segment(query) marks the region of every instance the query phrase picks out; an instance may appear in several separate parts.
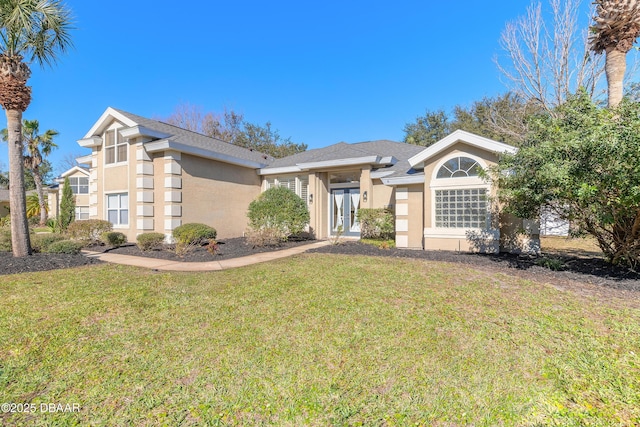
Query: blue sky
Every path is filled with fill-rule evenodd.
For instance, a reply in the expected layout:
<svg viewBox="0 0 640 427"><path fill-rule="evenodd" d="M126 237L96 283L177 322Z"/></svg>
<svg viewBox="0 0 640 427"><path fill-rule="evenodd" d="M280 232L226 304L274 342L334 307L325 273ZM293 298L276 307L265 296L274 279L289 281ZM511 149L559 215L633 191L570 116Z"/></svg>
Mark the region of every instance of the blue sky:
<svg viewBox="0 0 640 427"><path fill-rule="evenodd" d="M146 117L168 116L178 104L186 102L200 106L207 111L221 112L225 106L243 113L248 121L263 124L269 120L281 135L317 148L341 141L354 142L378 139L402 140L404 125L430 109L452 109L456 104L469 105L474 101L506 91L492 58L500 52L498 40L506 22L524 13L529 1L504 0L489 2L467 1L449 2L400 0L393 2L351 0L314 2L286 1L219 1L111 0L107 2L68 0L67 4L74 12L77 29L72 32L75 47L52 69L41 69L33 65L33 75L29 82L33 89L33 102L23 117L40 121L41 131L52 128L59 131L58 148L50 157L57 172L61 172L58 162L68 153L84 153L77 143L109 105ZM7 147L0 146L0 165L7 168Z"/></svg>

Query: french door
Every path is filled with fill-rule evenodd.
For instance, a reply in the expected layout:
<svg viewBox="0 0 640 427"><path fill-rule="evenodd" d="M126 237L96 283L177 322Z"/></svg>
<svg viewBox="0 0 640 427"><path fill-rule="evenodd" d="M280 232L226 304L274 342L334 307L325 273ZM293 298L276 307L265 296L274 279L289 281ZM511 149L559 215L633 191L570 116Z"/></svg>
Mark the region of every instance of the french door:
<svg viewBox="0 0 640 427"><path fill-rule="evenodd" d="M357 218L360 202L360 188L345 188L343 189L335 189L331 190L331 205L330 226L332 235L337 234L340 227L342 227L342 234L346 236L360 236L360 226Z"/></svg>

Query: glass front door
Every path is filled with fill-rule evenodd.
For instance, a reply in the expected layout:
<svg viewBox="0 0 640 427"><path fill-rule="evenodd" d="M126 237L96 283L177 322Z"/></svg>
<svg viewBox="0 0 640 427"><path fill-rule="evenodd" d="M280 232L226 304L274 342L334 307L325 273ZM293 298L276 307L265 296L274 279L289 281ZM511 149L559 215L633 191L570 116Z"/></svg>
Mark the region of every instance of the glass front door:
<svg viewBox="0 0 640 427"><path fill-rule="evenodd" d="M342 228L342 235L351 236L360 236L360 227L357 217L357 213L359 209L360 199L360 191L358 187L352 189L346 188L344 189L337 189L331 190L331 216L330 220L331 234L334 235L338 234L338 230Z"/></svg>

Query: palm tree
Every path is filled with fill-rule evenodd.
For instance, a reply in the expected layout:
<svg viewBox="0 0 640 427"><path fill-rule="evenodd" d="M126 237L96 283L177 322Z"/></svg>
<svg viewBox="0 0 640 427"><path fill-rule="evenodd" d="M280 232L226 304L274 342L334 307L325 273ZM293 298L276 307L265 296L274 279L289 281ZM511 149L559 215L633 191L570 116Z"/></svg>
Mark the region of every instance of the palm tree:
<svg viewBox="0 0 640 427"><path fill-rule="evenodd" d="M31 88L26 85L31 74L30 65L34 61L41 66L52 65L57 61L59 53L63 53L71 47L70 33L72 21L70 11L60 0L0 0L0 105L6 110L9 154L10 206L13 256L19 257L31 254L28 225L26 217L26 201L24 183L22 127L22 114L31 102Z"/></svg>
<svg viewBox="0 0 640 427"><path fill-rule="evenodd" d="M626 66L626 55L640 35L640 3L636 0L595 0L597 14L594 18L594 25L592 26L591 49L597 53L606 52L606 60L605 69L608 85L608 107L616 107L623 98L623 83Z"/></svg>
<svg viewBox="0 0 640 427"><path fill-rule="evenodd" d="M53 148L57 148L57 145L53 142L53 138L59 134L54 130L48 130L43 134L39 136L39 124L38 120L28 120L24 119L22 129L25 152L23 157L24 161L24 167L31 171L35 185L39 207L40 225L43 226L46 224L48 212L44 192L43 174L41 170L43 163L43 156L46 157L50 154ZM8 141L8 134L7 129L0 130L0 136L4 141ZM27 212L27 217L30 217L29 212Z"/></svg>

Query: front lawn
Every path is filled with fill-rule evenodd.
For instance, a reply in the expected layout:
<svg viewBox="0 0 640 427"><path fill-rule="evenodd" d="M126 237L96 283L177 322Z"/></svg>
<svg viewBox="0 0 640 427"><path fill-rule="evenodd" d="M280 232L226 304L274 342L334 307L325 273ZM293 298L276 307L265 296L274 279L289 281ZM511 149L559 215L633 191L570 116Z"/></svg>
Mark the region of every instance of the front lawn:
<svg viewBox="0 0 640 427"><path fill-rule="evenodd" d="M34 403L36 413L0 413L0 425L439 425L636 425L640 423L640 311L634 303L612 298L599 300L498 273L478 271L469 266L415 260L320 254L310 254L223 272L190 274L160 273L122 266L104 265L56 271L3 276L0 291L0 402ZM40 413L41 404L80 404L80 412Z"/></svg>

